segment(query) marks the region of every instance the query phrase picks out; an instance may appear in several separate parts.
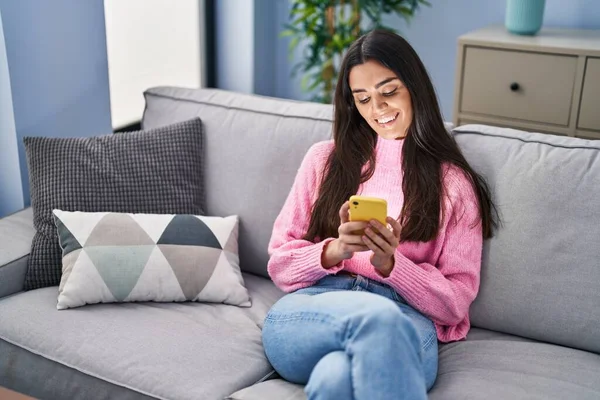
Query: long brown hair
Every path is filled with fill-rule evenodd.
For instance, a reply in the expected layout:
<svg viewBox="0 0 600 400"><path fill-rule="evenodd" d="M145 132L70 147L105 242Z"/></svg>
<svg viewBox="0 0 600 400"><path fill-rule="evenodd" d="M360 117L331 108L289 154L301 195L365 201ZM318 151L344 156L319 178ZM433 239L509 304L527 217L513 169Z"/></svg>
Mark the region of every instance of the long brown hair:
<svg viewBox="0 0 600 400"><path fill-rule="evenodd" d="M358 112L349 85L349 74L351 69L370 60L375 60L395 73L410 93L413 112L413 118L403 145L402 158L404 203L399 220L402 226L401 241L428 241L434 239L438 234L444 194L442 165L449 164L458 167L470 181L477 196L484 238L490 238L497 225L497 213L487 185L483 178L470 167L453 138L445 128L434 89L425 67L413 48L401 37L388 31L376 30L361 37L351 45L342 62L334 98L334 120L333 129L334 149L328 158L324 171L318 197L313 207L309 226L305 239L313 241L319 238L338 237L339 217L339 207L358 191L360 184L368 180L374 172L377 135Z"/></svg>

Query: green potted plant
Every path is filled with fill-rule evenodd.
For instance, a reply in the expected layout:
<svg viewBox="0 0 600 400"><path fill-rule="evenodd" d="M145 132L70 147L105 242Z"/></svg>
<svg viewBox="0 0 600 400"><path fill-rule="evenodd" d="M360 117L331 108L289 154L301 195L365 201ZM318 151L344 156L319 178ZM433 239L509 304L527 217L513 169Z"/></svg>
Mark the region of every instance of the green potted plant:
<svg viewBox="0 0 600 400"><path fill-rule="evenodd" d="M281 35L285 37L291 37L289 48L291 56L299 43L305 43L303 57L294 67L292 74L296 75L300 70L304 75L302 82L302 89L307 92L314 92L313 101L331 103L337 77L340 61L346 49L360 36L373 29L385 29L390 31L397 32L393 27L384 25L382 20L385 15L394 14L404 18L408 23L412 18L420 5L431 5L425 0L293 0L289 16L289 21Z"/></svg>

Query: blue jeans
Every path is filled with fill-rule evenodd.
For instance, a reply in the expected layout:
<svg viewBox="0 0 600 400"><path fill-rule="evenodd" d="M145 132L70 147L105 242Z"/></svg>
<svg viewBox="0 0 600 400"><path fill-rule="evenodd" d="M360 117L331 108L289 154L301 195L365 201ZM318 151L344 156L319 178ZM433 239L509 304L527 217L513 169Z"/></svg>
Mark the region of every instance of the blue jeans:
<svg viewBox="0 0 600 400"><path fill-rule="evenodd" d="M340 275L325 277L313 286L296 291L281 298L270 310L265 320L263 331L263 342L266 356L277 372L288 381L306 385L305 390L309 399L371 400L386 399L427 399L427 392L435 382L438 364L438 349L436 331L432 322L410 306L390 287L361 276Z"/></svg>

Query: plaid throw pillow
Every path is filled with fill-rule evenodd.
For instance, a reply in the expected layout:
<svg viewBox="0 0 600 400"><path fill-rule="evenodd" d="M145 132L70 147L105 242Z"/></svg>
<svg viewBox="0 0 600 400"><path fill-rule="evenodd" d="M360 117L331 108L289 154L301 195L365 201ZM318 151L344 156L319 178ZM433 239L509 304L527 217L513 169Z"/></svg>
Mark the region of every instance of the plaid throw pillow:
<svg viewBox="0 0 600 400"><path fill-rule="evenodd" d="M23 139L28 162L31 198L36 233L33 240L25 282L25 290L58 285L61 278L61 252L52 213L53 208L68 211L169 214L189 214L202 215L204 211L204 194L202 174L202 124L199 118L151 130L87 138L53 138L31 137Z"/></svg>

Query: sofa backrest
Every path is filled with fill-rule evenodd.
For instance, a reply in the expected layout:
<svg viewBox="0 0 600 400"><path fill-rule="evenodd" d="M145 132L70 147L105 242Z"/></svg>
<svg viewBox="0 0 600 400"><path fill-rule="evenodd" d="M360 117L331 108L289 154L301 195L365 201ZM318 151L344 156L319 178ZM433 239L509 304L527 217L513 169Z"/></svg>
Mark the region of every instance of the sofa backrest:
<svg viewBox="0 0 600 400"><path fill-rule="evenodd" d="M471 308L471 319L474 326L485 328L600 353L600 142L476 125L468 125L454 129L455 137L471 166L485 177L493 191L494 198L501 214L502 225L495 237L485 242L482 269L482 279L479 294Z"/></svg>
<svg viewBox="0 0 600 400"><path fill-rule="evenodd" d="M268 259L267 248L275 219L280 211L292 185L301 161L312 144L331 138L332 107L327 105L270 98L212 89L187 89L168 87L150 89L145 93L146 105L142 123L144 130L198 117L202 120L204 129L204 149L205 209L208 215L221 216L238 215L240 219L239 252L242 270L264 276L268 276L266 269Z"/></svg>

